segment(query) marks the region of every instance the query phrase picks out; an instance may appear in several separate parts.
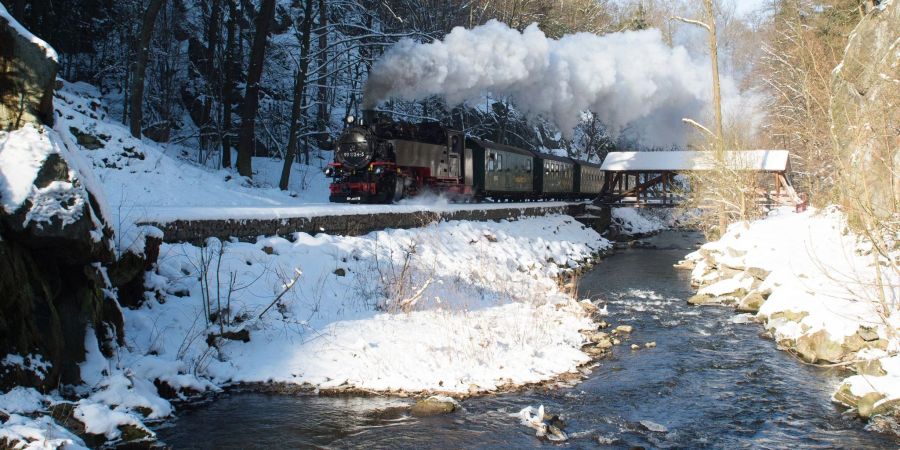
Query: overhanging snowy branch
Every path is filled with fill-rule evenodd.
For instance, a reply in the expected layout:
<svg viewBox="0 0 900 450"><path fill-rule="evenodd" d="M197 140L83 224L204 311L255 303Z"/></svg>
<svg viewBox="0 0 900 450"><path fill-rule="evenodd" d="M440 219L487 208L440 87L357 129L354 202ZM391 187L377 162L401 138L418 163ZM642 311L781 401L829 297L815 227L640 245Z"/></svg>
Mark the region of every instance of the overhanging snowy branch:
<svg viewBox="0 0 900 450"><path fill-rule="evenodd" d="M699 26L704 28L709 31L711 26L701 21L693 19L690 19L678 16L672 16L669 20L677 20L686 23Z"/></svg>

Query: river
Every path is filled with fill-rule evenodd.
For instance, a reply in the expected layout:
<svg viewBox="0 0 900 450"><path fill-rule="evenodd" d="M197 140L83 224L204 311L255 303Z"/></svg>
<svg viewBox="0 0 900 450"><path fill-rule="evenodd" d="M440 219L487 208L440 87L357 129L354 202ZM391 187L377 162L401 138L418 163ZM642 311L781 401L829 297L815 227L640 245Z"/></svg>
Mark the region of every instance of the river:
<svg viewBox="0 0 900 450"><path fill-rule="evenodd" d="M563 416L570 440L561 446L576 448L740 448L899 448L899 438L864 430L864 422L842 412L829 398L842 373L804 365L785 352L778 351L772 341L760 337L761 327L753 323L735 323L733 309L689 306L685 301L692 293L688 273L674 270L671 265L695 247L701 236L672 230L646 240L656 247L625 249L600 263L579 281L579 294L608 301L609 323L634 325L631 338L615 349L611 358L602 360L586 380L571 388L542 389L463 400L461 410L448 415L417 419L402 413L411 400L386 397L287 395L231 392L206 405L187 409L156 430L161 440L177 449L350 447L387 448L526 448L558 445L536 438L532 429L521 426L513 415L524 407L544 405L548 412ZM655 342L658 346L632 351L629 345Z"/></svg>

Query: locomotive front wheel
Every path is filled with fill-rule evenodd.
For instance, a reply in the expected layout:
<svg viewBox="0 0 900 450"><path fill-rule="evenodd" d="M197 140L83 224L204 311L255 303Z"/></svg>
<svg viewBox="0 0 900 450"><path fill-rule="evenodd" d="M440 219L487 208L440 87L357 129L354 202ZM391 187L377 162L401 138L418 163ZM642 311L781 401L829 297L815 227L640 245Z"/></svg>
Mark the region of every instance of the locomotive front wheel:
<svg viewBox="0 0 900 450"><path fill-rule="evenodd" d="M405 191L406 189L405 181L404 177L400 176L394 176L395 179L392 200L395 203L404 198L406 193Z"/></svg>

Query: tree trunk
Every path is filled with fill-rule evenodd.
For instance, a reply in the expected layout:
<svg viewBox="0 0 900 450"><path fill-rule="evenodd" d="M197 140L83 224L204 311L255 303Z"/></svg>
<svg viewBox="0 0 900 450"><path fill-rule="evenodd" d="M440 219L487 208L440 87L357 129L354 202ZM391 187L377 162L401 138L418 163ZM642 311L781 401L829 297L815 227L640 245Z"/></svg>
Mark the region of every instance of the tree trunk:
<svg viewBox="0 0 900 450"><path fill-rule="evenodd" d="M131 101L131 115L130 130L133 137L141 138L142 112L142 107L144 86L146 67L149 57L149 46L155 22L159 12L164 4L166 0L151 0L143 18L139 37L136 48L136 58L132 78Z"/></svg>
<svg viewBox="0 0 900 450"><path fill-rule="evenodd" d="M212 3L207 32L207 46L204 61L203 75L206 79L207 83L207 91L205 96L201 119L201 133L200 137L201 149L204 151L211 147L209 142L214 130L212 124L212 109L214 96L221 91L218 88L218 73L216 69L215 59L216 51L218 47L221 10L221 0L213 0Z"/></svg>
<svg viewBox="0 0 900 450"><path fill-rule="evenodd" d="M315 0L306 0L302 30L300 62L300 66L295 81L289 137L288 145L279 184L280 189L287 190L289 182L291 166L295 158L298 142L299 124L302 113L302 107L307 78L307 74L309 63L309 57L310 39L312 19L312 5Z"/></svg>
<svg viewBox="0 0 900 450"><path fill-rule="evenodd" d="M237 8L234 0L229 0L229 19L227 27L227 38L225 59L224 63L225 77L222 87L223 129L223 135L221 140L222 150L222 167L226 168L231 167L232 131L232 111L234 100L234 75L237 64L235 60L235 45L235 23L237 19Z"/></svg>
<svg viewBox="0 0 900 450"><path fill-rule="evenodd" d="M725 164L725 144L722 117L720 83L718 65L716 20L714 6L712 0L704 0L704 5L706 12L706 22L708 26L708 40L710 49L710 53L712 73L713 95L713 104L715 119L715 126L716 138L715 146L716 158L718 162L724 170ZM724 234L727 228L728 220L724 204L719 205L719 230L720 236Z"/></svg>
<svg viewBox="0 0 900 450"><path fill-rule="evenodd" d="M319 23L320 33L318 37L318 66L317 115L317 129L320 134L319 139L324 139L324 135L327 131L328 115L327 80L327 59L328 33L327 29L328 21L327 7L326 0L319 0Z"/></svg>
<svg viewBox="0 0 900 450"><path fill-rule="evenodd" d="M241 122L238 147L237 168L240 175L252 178L252 163L251 157L253 152L255 121L259 103L259 84L264 64L268 30L274 16L275 0L263 0L256 21L256 32L251 50Z"/></svg>

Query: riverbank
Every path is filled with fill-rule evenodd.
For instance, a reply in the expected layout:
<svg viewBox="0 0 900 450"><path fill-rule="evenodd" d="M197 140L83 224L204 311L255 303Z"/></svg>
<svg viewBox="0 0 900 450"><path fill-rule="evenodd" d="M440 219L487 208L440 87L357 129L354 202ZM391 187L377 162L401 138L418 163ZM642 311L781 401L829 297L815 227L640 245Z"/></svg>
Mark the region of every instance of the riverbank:
<svg viewBox="0 0 900 450"><path fill-rule="evenodd" d="M241 392L232 390L217 396L215 401L195 408L180 408L177 416L156 429L162 441L179 449L234 448L545 448L552 443L535 435L535 430L521 424L518 411L543 405L548 414L559 415L572 448L758 448L896 448L900 440L865 430L862 422L840 412L830 400L830 393L840 380L836 371L800 364L785 352L779 352L772 341L758 338L758 324L735 323L735 311L724 308L696 309L684 301L692 294L689 273L672 269L672 264L702 243L701 234L671 230L646 239L648 246L626 248L603 260L577 280L579 295L606 305L605 322L634 327L626 344L612 347L610 354L591 367L589 375L568 387L539 385L506 393L465 397L452 413L426 417L411 413L416 399L387 395L324 395ZM221 427L221 423L239 423L242 427Z"/></svg>
<svg viewBox="0 0 900 450"><path fill-rule="evenodd" d="M7 415L0 437L8 442L41 440L74 446L151 439L155 434L145 426L173 414L173 403L236 385L290 385L312 391L374 391L388 393L447 393L465 396L569 377L583 378L580 367L603 355L590 335L598 329L596 307L574 300L563 281L612 247L609 242L568 216L550 216L498 222L445 222L407 230L388 230L357 237L297 234L290 240L270 236L250 243L209 240L203 246L162 244L157 265L147 274L145 302L137 309L123 309L126 345L115 349L113 358L104 357L94 333L87 333L87 360L80 366L84 385L75 387L76 400L20 387L0 396L0 409ZM9 356L8 361L33 371L41 360Z"/></svg>
<svg viewBox="0 0 900 450"><path fill-rule="evenodd" d="M847 406L864 418L869 418L875 429L897 433L900 401L900 282L900 274L896 273L897 249L881 256L866 241L849 230L845 218L836 208L797 214L788 209L777 209L765 220L733 224L720 240L705 244L676 266L691 270L692 283L698 288L697 294L688 301L698 305L727 305L747 313L749 319L759 321L781 348L794 354L805 363L849 369L857 374L845 378L835 392L832 400Z"/></svg>

